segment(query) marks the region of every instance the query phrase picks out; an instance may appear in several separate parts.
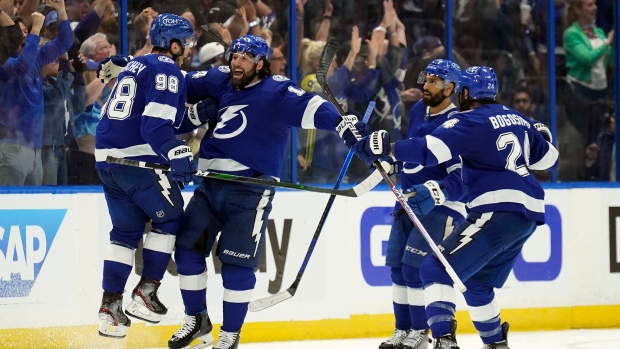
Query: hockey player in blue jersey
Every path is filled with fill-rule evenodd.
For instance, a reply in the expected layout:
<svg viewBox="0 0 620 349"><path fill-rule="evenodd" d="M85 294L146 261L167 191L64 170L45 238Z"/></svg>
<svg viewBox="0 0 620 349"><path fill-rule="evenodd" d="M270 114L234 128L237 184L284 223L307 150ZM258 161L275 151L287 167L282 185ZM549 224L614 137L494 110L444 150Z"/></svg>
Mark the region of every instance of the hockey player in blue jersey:
<svg viewBox="0 0 620 349"><path fill-rule="evenodd" d="M462 162L462 178L467 188L468 216L440 245L445 257L467 288L464 296L473 322L484 344L485 349L507 349L508 323L501 323L499 306L493 289L503 286L524 244L538 226L545 223L544 191L530 171L554 168L558 166L558 153L551 143L551 134L546 127L495 101L498 88L495 73L491 67L469 67L459 79L461 107L467 110L452 117L429 135L422 138L411 138L390 144L387 131L377 131L354 145L356 152L367 161L392 156L397 160L433 166L459 156ZM452 281L436 257L424 259L420 270L429 325L435 339L434 349L458 349L456 340L455 297ZM431 191L431 197L439 201L445 189Z"/></svg>
<svg viewBox="0 0 620 349"><path fill-rule="evenodd" d="M319 96L307 93L285 77L278 75L270 75L267 44L262 37L247 35L233 41L226 52L227 66L221 66L205 72L192 72L187 75L187 102L196 105L204 98L213 97L220 103L219 119L210 122L209 134L201 141L199 169L253 177L277 181L280 175L290 129L298 127L338 131L349 145L357 142L348 125L331 104ZM269 187L205 179L196 189L186 209L176 242L175 258L186 316L182 326L169 340L169 349L187 348L194 339L199 339L201 349L213 340L211 334L212 326L208 316L206 303L207 275L205 256L209 255L218 235L217 253L222 264L221 273L224 288L223 305L223 323L215 349L230 349L238 347L241 329L247 313L251 294L256 282L254 270L257 266L275 190ZM347 116L347 120L355 122L356 118ZM190 114L201 111L193 107Z"/></svg>
<svg viewBox="0 0 620 349"><path fill-rule="evenodd" d="M177 181L189 182L196 167L189 147L175 138L175 128L179 127L184 114L186 94L185 79L177 63L188 54L196 39L191 23L187 19L171 14L162 14L154 19L150 31L151 42L154 47L152 54L139 57L130 62L120 74L108 101L103 107L102 116L97 128L95 157L113 227L110 233L110 244L104 260L103 275L103 297L99 313L101 324L98 334L115 338L124 338L131 321L122 311L122 295L133 266L135 250L141 241L146 222L152 220L152 230L147 233L143 245L143 266L142 277L132 293L132 300L125 312L129 315L156 324L168 310L158 299L157 292L169 262L183 213L183 201ZM167 175L151 170L105 163L107 156L170 164L171 170Z"/></svg>
<svg viewBox="0 0 620 349"><path fill-rule="evenodd" d="M425 310L422 283L420 276L420 266L425 257L433 254L430 248L398 202L395 208L394 217L386 252L386 265L391 267L393 305L396 325L393 336L380 345L378 349L426 349L429 343L427 319ZM417 164L405 163L400 174L402 190L417 193L408 200L413 211L418 215L423 225L435 243L439 243L452 232L455 226L464 220L466 206L460 201L465 193L461 177L461 165L458 157L436 166L426 167ZM451 101L452 94L457 91L461 70L457 64L449 60L435 59L420 74L418 80L424 87L423 99L415 104L409 114L410 123L406 138L424 137L440 126L459 110ZM430 189L443 187L446 194L441 205L435 206L433 199L429 194Z"/></svg>

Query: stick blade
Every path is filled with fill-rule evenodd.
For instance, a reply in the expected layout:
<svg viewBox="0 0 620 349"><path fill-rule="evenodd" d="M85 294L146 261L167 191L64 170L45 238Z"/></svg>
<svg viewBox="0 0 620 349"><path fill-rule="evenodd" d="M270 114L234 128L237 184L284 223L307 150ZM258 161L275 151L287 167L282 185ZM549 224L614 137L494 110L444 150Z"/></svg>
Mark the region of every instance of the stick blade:
<svg viewBox="0 0 620 349"><path fill-rule="evenodd" d="M322 52L320 57L316 75L317 80L320 85L323 86L326 84L326 79L327 71L337 51L340 44L339 40L335 37L331 37L327 42Z"/></svg>
<svg viewBox="0 0 620 349"><path fill-rule="evenodd" d="M295 290L289 287L286 291L250 302L248 308L250 312L257 312L265 309L275 305L293 297Z"/></svg>

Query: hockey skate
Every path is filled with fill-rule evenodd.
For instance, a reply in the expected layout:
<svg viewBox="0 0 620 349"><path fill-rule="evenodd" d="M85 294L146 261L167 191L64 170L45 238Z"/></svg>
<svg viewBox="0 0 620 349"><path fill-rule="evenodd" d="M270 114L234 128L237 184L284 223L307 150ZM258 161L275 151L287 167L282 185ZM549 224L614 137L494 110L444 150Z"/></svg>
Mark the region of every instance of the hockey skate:
<svg viewBox="0 0 620 349"><path fill-rule="evenodd" d="M214 336L211 334L213 327L208 314L206 313L190 316L186 314L182 327L176 332L175 332L167 344L170 349L179 349L183 348L200 349L205 348L214 342ZM198 343L191 346L189 345L198 338Z"/></svg>
<svg viewBox="0 0 620 349"><path fill-rule="evenodd" d="M159 281L142 276L139 283L134 289L132 293L132 301L127 307L125 311L126 314L139 319L152 323L159 323L164 315L167 313L167 309L158 298L157 291L160 285Z"/></svg>
<svg viewBox="0 0 620 349"><path fill-rule="evenodd" d="M456 320L451 320L451 329L450 334L439 337L435 339L434 349L461 349L457 345L455 333L456 333L456 327L457 325Z"/></svg>
<svg viewBox="0 0 620 349"><path fill-rule="evenodd" d="M507 342L507 336L509 328L509 323L505 322L501 325L502 329L503 337L504 338L502 341L491 344L488 344L484 345L483 349L509 349Z"/></svg>
<svg viewBox="0 0 620 349"><path fill-rule="evenodd" d="M131 324L131 320L122 312L122 295L108 292L104 292L98 315L100 320L99 334L102 336L120 339L125 338L128 328Z"/></svg>
<svg viewBox="0 0 620 349"><path fill-rule="evenodd" d="M388 339L380 344L379 349L397 349L402 342L407 336L409 334L410 330L407 331L403 330L395 329L393 335Z"/></svg>
<svg viewBox="0 0 620 349"><path fill-rule="evenodd" d="M227 332L220 329L218 340L213 349L237 349L239 344L240 336L240 332Z"/></svg>
<svg viewBox="0 0 620 349"><path fill-rule="evenodd" d="M423 330L418 331L414 330L409 331L407 337L403 340L398 348L401 349L427 349L429 344L431 341L429 340L428 329Z"/></svg>

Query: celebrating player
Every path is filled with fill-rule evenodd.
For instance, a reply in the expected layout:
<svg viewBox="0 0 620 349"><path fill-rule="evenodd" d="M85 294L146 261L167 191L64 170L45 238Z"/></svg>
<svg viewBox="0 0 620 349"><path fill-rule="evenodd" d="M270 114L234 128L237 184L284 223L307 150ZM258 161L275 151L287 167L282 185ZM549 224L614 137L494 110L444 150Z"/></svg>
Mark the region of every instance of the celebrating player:
<svg viewBox="0 0 620 349"><path fill-rule="evenodd" d="M157 291L165 272L174 246L176 234L181 222L184 203L176 181L189 182L196 167L189 147L175 138L175 128L179 127L184 114L186 91L184 77L176 62L187 56L195 41L195 34L192 26L188 20L172 14L162 14L154 19L150 32L153 54L139 57L130 62L120 74L108 101L103 107L102 118L97 127L96 142L96 167L101 179L113 227L110 233L110 244L104 261L103 276L103 297L99 313L101 324L98 334L115 338L124 338L131 321L122 311L122 295L133 265L135 250L141 241L146 221L152 220L152 229L146 236L143 253L144 265L141 280L132 292L132 300L126 310L128 315L156 324L168 310L158 299ZM171 171L167 174L157 173L152 170L109 164L105 162L108 155L143 161L170 163Z"/></svg>
<svg viewBox="0 0 620 349"><path fill-rule="evenodd" d="M337 131L349 146L357 141L347 125L358 120L353 116L341 117L332 105L319 96L307 93L283 76L270 75L270 64L267 58L268 46L262 37L247 35L233 41L225 55L230 64L211 69L207 72L192 72L187 75L187 102L198 104L191 110L200 113L200 99L213 96L219 103L220 110L217 122L211 122L210 133L201 143L199 169L253 177L277 181L280 175L290 129L294 127L313 128ZM204 345L210 341L212 328L206 307L207 274L205 256L209 255L219 233L217 253L222 264L221 272L224 290L223 309L223 323L215 349L229 349L238 347L240 332L246 316L251 294L256 282L254 270L258 262L275 190L269 187L205 179L196 189L186 209L176 243L175 257L186 315L184 324L169 340L169 348L186 348L195 338L200 338Z"/></svg>
<svg viewBox="0 0 620 349"><path fill-rule="evenodd" d="M551 134L546 127L495 101L498 89L496 75L491 67L469 67L461 76L459 81L461 107L468 111L454 115L429 135L422 138L411 138L390 144L387 131L377 131L356 144L355 149L359 156L368 161L391 156L398 160L431 167L460 156L462 164L462 177L468 191L467 198L469 213L465 222L461 224L440 244L445 257L468 289L464 294L472 319L486 349L507 349L508 322L501 324L499 304L495 298L494 289L503 286L525 242L539 225L544 224L544 191L530 171L558 167L558 153L551 143ZM455 297L451 279L436 257L424 259L420 268L420 274L423 284L428 323L435 338L435 349L459 349L456 342ZM441 203L444 189L430 191L435 203Z"/></svg>
<svg viewBox="0 0 620 349"><path fill-rule="evenodd" d="M396 326L393 336L379 346L380 349L424 349L428 347L428 328L419 268L424 258L432 252L421 234L417 231L399 203L397 202L386 254L386 265L391 267L393 303ZM434 167L424 167L406 162L400 176L402 189L417 194L407 199L413 211L420 216L420 220L435 243L439 243L452 232L455 226L464 220L465 206L460 200L464 195L464 186L461 179L461 165L458 157ZM445 59L434 59L420 74L418 80L424 87L423 99L414 105L409 115L410 122L407 137L425 137L459 111L449 98L457 91L461 70L457 64ZM435 206L432 190L444 193L441 197L442 205Z"/></svg>

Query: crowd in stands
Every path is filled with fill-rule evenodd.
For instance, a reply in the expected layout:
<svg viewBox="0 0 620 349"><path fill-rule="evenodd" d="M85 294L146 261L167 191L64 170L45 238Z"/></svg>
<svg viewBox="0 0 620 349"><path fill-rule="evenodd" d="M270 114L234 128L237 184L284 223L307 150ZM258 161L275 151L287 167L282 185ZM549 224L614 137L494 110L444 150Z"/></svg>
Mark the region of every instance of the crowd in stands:
<svg viewBox="0 0 620 349"><path fill-rule="evenodd" d="M486 65L494 68L499 78L499 101L532 118L548 124L551 120L550 105L555 105L556 140L561 159L557 175L559 181L615 181L615 128L613 58L615 54L613 13L617 0L455 0L452 59L464 69L472 65ZM44 185L99 185L100 181L94 167L95 129L114 82L102 83L95 74L99 62L117 53L119 45L119 2L111 0L0 0L0 182L1 186ZM309 93L324 94L316 77L320 54L329 37L338 37L342 43L328 72L328 83L342 109L362 117L370 101L376 102L369 121L371 128L389 130L393 139L400 139L407 133L409 109L422 97L423 86L417 82L419 72L434 58L445 58L444 2L437 0L295 0L296 62L290 60L290 0L202 0L201 9L211 31L227 43L247 33L261 36L270 44L271 73L296 78L298 84ZM137 0L128 2L128 54L138 56L150 53L152 48L148 34L151 22L160 13L174 13L187 18L195 27L198 43L182 66L185 71L204 70L227 64L224 58L225 48L204 32L182 0ZM337 134L316 130L297 130L297 151L288 160L297 162L297 180L306 183L334 184L348 150ZM556 100L550 102L547 76L547 49L548 1L554 1ZM359 161L353 161L345 181L354 182L366 176L368 169ZM197 151L203 131L180 135ZM543 182L551 179L547 172L536 175ZM289 165L281 179L292 180Z"/></svg>

